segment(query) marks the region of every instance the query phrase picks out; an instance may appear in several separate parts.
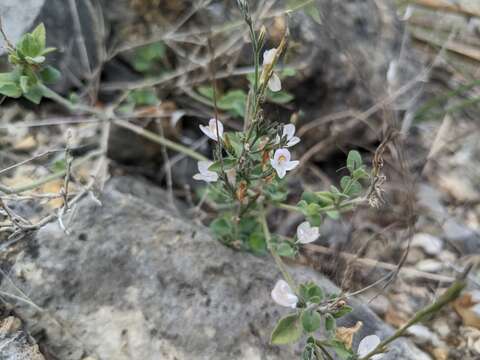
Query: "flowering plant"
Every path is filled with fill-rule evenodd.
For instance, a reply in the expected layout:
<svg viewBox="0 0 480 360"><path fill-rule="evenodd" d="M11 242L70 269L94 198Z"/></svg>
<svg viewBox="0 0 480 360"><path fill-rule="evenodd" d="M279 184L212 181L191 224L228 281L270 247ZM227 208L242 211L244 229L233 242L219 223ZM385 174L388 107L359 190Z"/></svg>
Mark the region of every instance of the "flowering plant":
<svg viewBox="0 0 480 360"><path fill-rule="evenodd" d="M328 294L313 281L297 284L282 261L282 257L295 257L302 245L316 241L320 234L320 227L325 217L336 219L343 213L352 210L361 203L378 206L383 202L381 184L386 180L381 173L381 159L377 159L371 171L364 165L359 151L349 151L346 161L347 174L341 178L339 186L332 186L326 191L311 192L305 191L296 205L286 204L288 192L284 177L302 164L292 156L290 149L301 141L295 134L295 124L280 124L270 119L262 109L268 91L277 92L282 89L281 80L274 69L287 48L287 34L277 47L264 51L262 65L260 60L265 43L266 28L256 32L246 0L236 0L249 30L253 53L254 71L250 88L246 101L243 131L227 131L217 116L209 120L208 125L200 125L200 129L213 143L213 159L209 160L192 150L118 118L113 105L104 110L81 104L74 104L45 86L59 77L58 71L44 64L46 54L54 49L45 47L45 28L41 24L31 33L25 34L15 47L6 40L9 60L13 68L12 72L0 74L0 95L16 98L22 96L38 104L43 97L48 97L72 111L80 111L97 117L107 125L113 123L198 160L198 172L192 178L208 183L208 194L222 209L221 214L211 222L210 227L217 238L226 245L260 254L270 252L283 278L278 280L271 291L271 297L276 304L290 309L290 313L279 320L271 335L271 343L277 345L294 343L306 337L302 360L333 359L332 351L341 359L379 360L391 342L405 333L406 329L435 313L458 296L465 285L463 279L453 284L437 301L418 312L410 321L383 342L375 335L365 336L355 352L335 334L336 321L352 311L345 295ZM296 229L296 236L286 238L271 234L268 224L268 211L273 208L299 212L306 218ZM35 229L57 217L49 216L38 224L26 227L12 221L20 232ZM58 220L72 203L89 191L78 194L71 202L65 194L64 211L59 211ZM68 169L65 173L65 188L68 188ZM0 207L4 203L0 197Z"/></svg>

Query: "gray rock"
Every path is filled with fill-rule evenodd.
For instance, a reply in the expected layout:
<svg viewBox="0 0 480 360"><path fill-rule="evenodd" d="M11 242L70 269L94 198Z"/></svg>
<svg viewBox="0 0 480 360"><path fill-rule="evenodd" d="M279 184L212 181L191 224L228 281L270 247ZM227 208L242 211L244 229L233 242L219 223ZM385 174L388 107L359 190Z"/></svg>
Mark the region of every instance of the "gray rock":
<svg viewBox="0 0 480 360"><path fill-rule="evenodd" d="M274 347L268 344L270 333L276 320L289 310L275 305L270 298L270 290L280 275L270 260L231 250L216 242L203 227L194 226L187 218L176 217L149 202L118 190L135 188L141 185L120 184L121 180L107 185L102 198L102 208L87 198L80 203L70 235L64 234L55 222L42 229L28 248L19 255L10 273L15 283L28 293L32 301L45 311L40 311L19 302L16 310L28 321L33 333L44 333L44 346L57 358L64 360L79 360L87 356L102 359L126 360L131 359L178 359L288 359L299 358L299 347ZM356 343L365 335L374 333L383 338L392 331L369 308L352 298L351 305L356 309L340 325L354 325L359 319L364 325ZM394 342L387 359L422 359L424 355L405 339ZM340 291L331 282L309 268L296 267L291 270L298 281L313 280L330 292ZM3 291L9 285L6 281L2 285ZM153 193L146 190L139 193Z"/></svg>
<svg viewBox="0 0 480 360"><path fill-rule="evenodd" d="M33 24L44 4L46 0L24 0L20 1L16 0L2 0L0 7L0 14L5 32L12 43L17 42L23 34L31 28ZM5 54L5 48L0 45L0 55ZM1 41L3 46L3 38Z"/></svg>
<svg viewBox="0 0 480 360"><path fill-rule="evenodd" d="M38 347L35 342L23 328L20 320L13 316L8 316L0 322L0 360L46 360L39 351Z"/></svg>
<svg viewBox="0 0 480 360"><path fill-rule="evenodd" d="M442 228L444 233L444 237L449 241L458 249L464 254L476 254L480 253L480 234L476 231L460 221L453 218L449 218L442 224Z"/></svg>

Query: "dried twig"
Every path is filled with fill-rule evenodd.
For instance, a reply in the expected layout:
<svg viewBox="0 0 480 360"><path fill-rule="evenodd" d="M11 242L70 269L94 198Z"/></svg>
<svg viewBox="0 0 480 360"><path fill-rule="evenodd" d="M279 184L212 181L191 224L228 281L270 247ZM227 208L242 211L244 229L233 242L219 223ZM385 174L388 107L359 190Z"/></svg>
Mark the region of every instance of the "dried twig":
<svg viewBox="0 0 480 360"><path fill-rule="evenodd" d="M338 252L330 248L314 244L308 244L306 247L307 251L329 255L339 256L347 260L369 267L376 267L391 271L395 271L399 265L396 264L392 264L368 258L362 258L350 253L344 252ZM403 267L400 274L409 277L420 278L433 281L450 283L455 281L455 277L425 272L409 267Z"/></svg>

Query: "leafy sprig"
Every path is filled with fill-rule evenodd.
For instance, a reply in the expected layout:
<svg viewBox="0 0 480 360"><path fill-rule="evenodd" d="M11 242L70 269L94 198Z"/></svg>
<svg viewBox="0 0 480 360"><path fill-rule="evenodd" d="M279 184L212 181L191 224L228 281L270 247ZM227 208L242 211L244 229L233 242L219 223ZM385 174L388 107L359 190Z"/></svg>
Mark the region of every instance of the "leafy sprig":
<svg viewBox="0 0 480 360"><path fill-rule="evenodd" d="M55 48L46 46L46 31L43 24L39 24L31 33L27 33L22 36L15 46L11 45L7 46L9 64L10 63L13 67L12 71L5 73L0 73L0 94L13 98L18 98L23 97L36 104L40 103L42 97L46 95L44 84L54 84L60 77L60 71L49 65L45 65L46 55L54 51Z"/></svg>

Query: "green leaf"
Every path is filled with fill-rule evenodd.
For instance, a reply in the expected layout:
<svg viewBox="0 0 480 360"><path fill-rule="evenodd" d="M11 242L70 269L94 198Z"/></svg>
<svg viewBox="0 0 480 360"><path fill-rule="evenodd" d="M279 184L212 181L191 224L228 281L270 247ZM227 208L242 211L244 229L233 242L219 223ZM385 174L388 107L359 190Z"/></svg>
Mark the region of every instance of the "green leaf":
<svg viewBox="0 0 480 360"><path fill-rule="evenodd" d="M23 93L23 96L30 101L38 105L40 102L43 96L43 92L41 88L37 85L33 85L35 86L30 87L28 91Z"/></svg>
<svg viewBox="0 0 480 360"><path fill-rule="evenodd" d="M328 211L327 210L326 215L329 217L334 220L338 220L340 218L340 214L339 211L333 210L332 211Z"/></svg>
<svg viewBox="0 0 480 360"><path fill-rule="evenodd" d="M249 217L243 216L245 217L242 217L239 223L239 231L244 234L249 236L251 234L255 232L261 232L262 230L262 225L261 225L256 217Z"/></svg>
<svg viewBox="0 0 480 360"><path fill-rule="evenodd" d="M350 176L343 176L341 179L340 183L342 190L345 190L349 185L351 181L352 180Z"/></svg>
<svg viewBox="0 0 480 360"><path fill-rule="evenodd" d="M357 169L352 173L353 178L360 180L363 179L368 179L370 176L367 171L366 171L364 167L361 167Z"/></svg>
<svg viewBox="0 0 480 360"><path fill-rule="evenodd" d="M320 213L321 209L320 205L319 205L315 203L311 203L307 205L306 210L306 215L309 216L315 215Z"/></svg>
<svg viewBox="0 0 480 360"><path fill-rule="evenodd" d="M273 92L269 91L267 98L270 102L278 104L285 104L290 102L295 98L292 94L285 91Z"/></svg>
<svg viewBox="0 0 480 360"><path fill-rule="evenodd" d="M197 92L201 95L209 99L209 100L213 100L214 98L214 91L212 86L200 86L197 88Z"/></svg>
<svg viewBox="0 0 480 360"><path fill-rule="evenodd" d="M243 151L243 143L240 137L240 133L235 133L227 132L229 133L224 133L224 135L225 143L230 145L232 149L230 149L233 153L232 155L239 157Z"/></svg>
<svg viewBox="0 0 480 360"><path fill-rule="evenodd" d="M362 165L362 160L361 156L359 152L355 150L353 150L349 152L347 159L347 166L348 170L352 173L358 168Z"/></svg>
<svg viewBox="0 0 480 360"><path fill-rule="evenodd" d="M332 348L339 357L344 360L348 360L352 358L354 353L350 350L346 348L345 344L337 340L331 340L328 344L328 346Z"/></svg>
<svg viewBox="0 0 480 360"><path fill-rule="evenodd" d="M232 158L226 158L222 160L224 161L216 161L207 169L211 171L217 172L221 171L222 167L222 163L223 165L223 169L226 170L233 168L236 165L237 161L236 159Z"/></svg>
<svg viewBox="0 0 480 360"><path fill-rule="evenodd" d="M318 286L315 284L313 284L309 287L308 292L308 301L314 303L319 303L323 300L324 296L323 290Z"/></svg>
<svg viewBox="0 0 480 360"><path fill-rule="evenodd" d="M316 194L314 192L304 191L302 194L301 199L307 202L308 203L316 203L318 202L318 198Z"/></svg>
<svg viewBox="0 0 480 360"><path fill-rule="evenodd" d="M48 84L52 84L56 82L60 79L61 75L60 71L55 68L51 66L46 66L45 68L40 71L39 75L43 83Z"/></svg>
<svg viewBox="0 0 480 360"><path fill-rule="evenodd" d="M359 195L362 191L362 186L358 181L354 180L350 185L349 189L345 192L348 196L353 197Z"/></svg>
<svg viewBox="0 0 480 360"><path fill-rule="evenodd" d="M278 244L276 244L275 248L278 255L282 257L295 257L297 251L296 248L290 243L285 241Z"/></svg>
<svg viewBox="0 0 480 360"><path fill-rule="evenodd" d="M144 106L150 106L158 104L159 102L157 95L154 89L150 88L145 88L147 89L139 89L132 91L129 95L129 100L133 102L135 105Z"/></svg>
<svg viewBox="0 0 480 360"><path fill-rule="evenodd" d="M280 76L283 77L291 77L296 75L296 69L292 67L285 67L281 72Z"/></svg>
<svg viewBox="0 0 480 360"><path fill-rule="evenodd" d="M321 210L321 206L315 203L309 203L307 204L305 200L301 200L298 204L298 206L304 215L306 216L309 223L314 226L320 226L322 222Z"/></svg>
<svg viewBox="0 0 480 360"><path fill-rule="evenodd" d="M290 314L279 320L271 335L271 343L274 345L283 345L293 343L299 340L302 334L302 328L301 324L299 320L299 315L295 313L296 314Z"/></svg>
<svg viewBox="0 0 480 360"><path fill-rule="evenodd" d="M18 84L12 83L0 83L0 94L9 97L14 98L18 98L22 95L22 91Z"/></svg>
<svg viewBox="0 0 480 360"><path fill-rule="evenodd" d="M307 221L313 226L318 227L322 225L323 218L322 217L320 214L315 214L306 217Z"/></svg>
<svg viewBox="0 0 480 360"><path fill-rule="evenodd" d="M318 352L318 347L313 343L307 343L302 353L302 360L319 360L316 355L317 350Z"/></svg>
<svg viewBox="0 0 480 360"><path fill-rule="evenodd" d="M288 189L284 186L280 185L270 184L265 187L264 191L269 200L276 203L281 202L286 200L288 195Z"/></svg>
<svg viewBox="0 0 480 360"><path fill-rule="evenodd" d="M330 188L331 195L333 195L333 196L341 194L341 192L338 188L333 185L331 185Z"/></svg>
<svg viewBox="0 0 480 360"><path fill-rule="evenodd" d="M43 23L41 23L32 31L32 35L41 50L45 49L46 43L46 31L45 27Z"/></svg>
<svg viewBox="0 0 480 360"><path fill-rule="evenodd" d="M55 47L48 47L46 48L42 51L41 55L46 55L57 50L56 49Z"/></svg>
<svg viewBox="0 0 480 360"><path fill-rule="evenodd" d="M17 45L17 51L20 51L21 55L23 55L23 57L28 57L31 59L41 55L43 48L41 48L39 43L38 42L33 36L32 34L28 33L24 34Z"/></svg>
<svg viewBox="0 0 480 360"><path fill-rule="evenodd" d="M336 327L336 321L334 317L330 314L326 314L325 319L325 329L330 332L334 331Z"/></svg>
<svg viewBox="0 0 480 360"><path fill-rule="evenodd" d="M343 176L340 183L342 189L346 195L350 196L354 196L359 194L362 190L362 186L361 185L358 181L353 179L349 176Z"/></svg>
<svg viewBox="0 0 480 360"><path fill-rule="evenodd" d="M321 324L321 319L320 315L317 311L313 310L306 310L302 312L301 319L303 328L307 333L312 332L314 332L319 329L319 328Z"/></svg>
<svg viewBox="0 0 480 360"><path fill-rule="evenodd" d="M353 311L353 308L347 305L344 306L336 312L331 314L335 318L340 318Z"/></svg>
<svg viewBox="0 0 480 360"><path fill-rule="evenodd" d="M335 195L334 195L327 191L322 191L318 192L315 192L315 195L317 199L317 202L322 206L328 206L333 205L336 199Z"/></svg>
<svg viewBox="0 0 480 360"><path fill-rule="evenodd" d="M151 70L154 66L156 62L160 60L165 56L166 52L165 46L163 42L157 42L145 46L138 49L135 54L132 65L136 71L143 72L147 72Z"/></svg>
<svg viewBox="0 0 480 360"><path fill-rule="evenodd" d="M263 232L256 232L252 234L251 234L248 241L250 249L255 253L258 254L264 254L266 251L266 243L265 238Z"/></svg>
<svg viewBox="0 0 480 360"><path fill-rule="evenodd" d="M64 159L58 159L57 161L56 159L50 167L50 170L54 172L59 172L65 170L66 166L66 160Z"/></svg>
<svg viewBox="0 0 480 360"><path fill-rule="evenodd" d="M300 295L305 302L308 303L319 303L323 300L324 296L323 290L313 282L308 282L300 285Z"/></svg>
<svg viewBox="0 0 480 360"><path fill-rule="evenodd" d="M19 79L20 74L19 72L14 70L14 71L9 72L5 73L0 73L0 85L2 85L6 83L16 83Z"/></svg>
<svg viewBox="0 0 480 360"><path fill-rule="evenodd" d="M224 217L222 218L218 218L213 221L209 226L211 230L217 237L222 238L229 235L233 234L233 224L228 220Z"/></svg>
<svg viewBox="0 0 480 360"><path fill-rule="evenodd" d="M217 104L218 108L223 110L227 110L235 116L243 117L245 113L245 106L247 98L246 93L242 90L231 90L224 95L218 100Z"/></svg>

